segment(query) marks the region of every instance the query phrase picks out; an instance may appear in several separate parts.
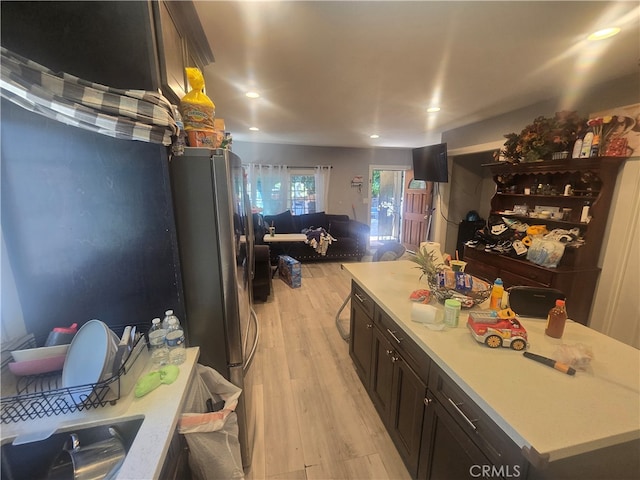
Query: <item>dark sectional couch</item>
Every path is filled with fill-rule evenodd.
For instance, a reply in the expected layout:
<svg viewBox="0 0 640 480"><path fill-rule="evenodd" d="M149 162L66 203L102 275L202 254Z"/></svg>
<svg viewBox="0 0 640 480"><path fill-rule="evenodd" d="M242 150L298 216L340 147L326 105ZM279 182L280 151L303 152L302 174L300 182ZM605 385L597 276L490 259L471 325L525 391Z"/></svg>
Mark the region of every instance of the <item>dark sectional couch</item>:
<svg viewBox="0 0 640 480"><path fill-rule="evenodd" d="M284 246L276 243L269 244L272 263L276 261L278 255L285 253L294 258L301 261L322 260L361 259L366 254L369 240L369 226L360 222L350 219L348 215L329 214L322 212L299 215L294 215L288 210L277 215L265 216L254 214L254 225L256 244L263 244L264 234L268 232L268 226L274 225L276 233L301 233L305 229L322 227L336 239L328 248L325 255L319 254L308 244L302 242L290 244Z"/></svg>

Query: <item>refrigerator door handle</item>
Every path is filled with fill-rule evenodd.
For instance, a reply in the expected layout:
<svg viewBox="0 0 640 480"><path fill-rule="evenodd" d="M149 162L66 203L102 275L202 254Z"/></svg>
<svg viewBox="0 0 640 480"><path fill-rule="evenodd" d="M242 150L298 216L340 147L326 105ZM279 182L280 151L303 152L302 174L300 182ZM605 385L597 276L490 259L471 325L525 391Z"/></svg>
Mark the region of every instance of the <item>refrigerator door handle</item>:
<svg viewBox="0 0 640 480"><path fill-rule="evenodd" d="M250 351L247 356L244 363L243 368L244 373L249 369L256 352L260 334L259 329L259 324L257 315L253 308L250 309L251 315L250 315L254 322L255 326L255 336L253 344ZM250 322L247 326L247 334L244 339L248 338L248 334Z"/></svg>

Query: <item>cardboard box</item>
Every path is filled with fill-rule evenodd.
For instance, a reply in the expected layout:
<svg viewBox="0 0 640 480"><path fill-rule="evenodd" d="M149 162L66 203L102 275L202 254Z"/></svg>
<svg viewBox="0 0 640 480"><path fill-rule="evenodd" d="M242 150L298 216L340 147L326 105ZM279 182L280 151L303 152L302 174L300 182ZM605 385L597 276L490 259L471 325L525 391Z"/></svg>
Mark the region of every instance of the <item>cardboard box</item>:
<svg viewBox="0 0 640 480"><path fill-rule="evenodd" d="M297 288L301 287L301 263L292 257L285 255L280 255L278 258L278 267L279 277L292 288Z"/></svg>

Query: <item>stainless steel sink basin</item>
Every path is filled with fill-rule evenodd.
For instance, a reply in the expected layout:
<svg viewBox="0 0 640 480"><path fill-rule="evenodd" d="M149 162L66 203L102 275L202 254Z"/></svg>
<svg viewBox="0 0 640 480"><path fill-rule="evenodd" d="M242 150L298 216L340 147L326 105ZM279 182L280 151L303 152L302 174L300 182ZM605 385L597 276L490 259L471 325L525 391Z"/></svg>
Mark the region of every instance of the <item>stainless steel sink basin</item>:
<svg viewBox="0 0 640 480"><path fill-rule="evenodd" d="M6 480L31 480L46 479L49 468L62 449L72 433L76 433L81 444L88 444L107 439L111 436L108 429L112 426L116 428L121 435L126 451L130 448L144 419L140 417L119 422L109 423L103 425L83 428L82 427L60 430L46 439L20 445L6 444L1 447L1 479Z"/></svg>

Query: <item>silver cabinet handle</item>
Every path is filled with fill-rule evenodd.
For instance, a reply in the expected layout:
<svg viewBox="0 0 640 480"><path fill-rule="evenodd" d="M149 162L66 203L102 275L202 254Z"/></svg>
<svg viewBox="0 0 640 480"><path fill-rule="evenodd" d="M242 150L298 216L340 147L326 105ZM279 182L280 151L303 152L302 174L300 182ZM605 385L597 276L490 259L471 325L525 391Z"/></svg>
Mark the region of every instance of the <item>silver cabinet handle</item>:
<svg viewBox="0 0 640 480"><path fill-rule="evenodd" d="M433 400L427 397L424 398L424 403L427 407L431 404Z"/></svg>
<svg viewBox="0 0 640 480"><path fill-rule="evenodd" d="M369 329L373 328L373 324L369 324L371 323L367 324L366 323L366 328Z"/></svg>
<svg viewBox="0 0 640 480"><path fill-rule="evenodd" d="M456 404L451 398L447 397L449 402L471 427L473 430L477 430L477 429L476 425L472 422L476 422L478 420L470 420L466 415L458 406L463 404Z"/></svg>
<svg viewBox="0 0 640 480"><path fill-rule="evenodd" d="M364 303L366 299L361 296L360 294L356 293L354 293L354 296L362 303Z"/></svg>
<svg viewBox="0 0 640 480"><path fill-rule="evenodd" d="M392 336L395 341L399 344L401 343L401 339L398 338L395 334L396 332L389 329L387 329L387 332Z"/></svg>

